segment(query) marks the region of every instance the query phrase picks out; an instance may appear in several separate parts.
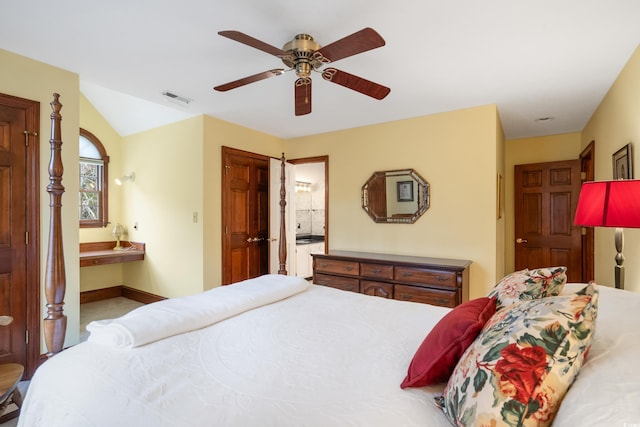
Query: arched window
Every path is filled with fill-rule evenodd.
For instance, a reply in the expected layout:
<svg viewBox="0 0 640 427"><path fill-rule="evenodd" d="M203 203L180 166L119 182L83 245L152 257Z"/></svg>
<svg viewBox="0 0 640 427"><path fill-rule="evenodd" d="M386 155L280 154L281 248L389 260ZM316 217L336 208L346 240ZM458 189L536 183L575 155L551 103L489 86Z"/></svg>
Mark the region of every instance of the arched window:
<svg viewBox="0 0 640 427"><path fill-rule="evenodd" d="M108 166L109 158L103 145L91 132L81 128L79 139L79 216L80 228L103 227L108 226Z"/></svg>

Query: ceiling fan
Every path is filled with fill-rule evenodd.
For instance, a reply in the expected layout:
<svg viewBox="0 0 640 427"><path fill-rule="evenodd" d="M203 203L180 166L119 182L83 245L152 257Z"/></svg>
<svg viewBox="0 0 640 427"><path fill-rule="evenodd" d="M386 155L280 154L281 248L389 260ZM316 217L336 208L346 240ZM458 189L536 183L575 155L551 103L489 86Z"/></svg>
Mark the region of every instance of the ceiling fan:
<svg viewBox="0 0 640 427"><path fill-rule="evenodd" d="M374 30L370 28L365 28L328 45L321 47L309 34L298 34L280 49L238 31L221 31L217 34L263 51L281 59L288 69L274 69L266 71L214 87L216 91L226 91L269 78L281 75L286 71L294 70L297 76L294 87L295 111L296 116L305 115L311 113L311 93L312 83L310 75L312 71L319 72L325 80L329 81L369 96L379 100L385 98L390 92L389 88L379 84L331 67L322 69L323 65L351 56L386 45L384 39Z"/></svg>

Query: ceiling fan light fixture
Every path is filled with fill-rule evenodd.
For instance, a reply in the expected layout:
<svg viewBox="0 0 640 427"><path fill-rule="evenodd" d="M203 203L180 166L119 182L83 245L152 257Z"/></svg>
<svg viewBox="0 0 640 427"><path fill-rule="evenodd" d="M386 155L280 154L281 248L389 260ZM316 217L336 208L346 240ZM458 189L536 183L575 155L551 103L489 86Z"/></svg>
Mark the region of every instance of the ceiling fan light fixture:
<svg viewBox="0 0 640 427"><path fill-rule="evenodd" d="M320 71L324 65L364 52L384 46L386 41L374 30L368 27L322 47L309 34L299 33L281 49L238 31L230 30L217 32L219 35L278 57L290 69L286 70L270 70L249 76L220 85L214 87L214 90L223 92L279 75L286 71L294 70L297 76L294 86L295 115L299 116L311 113L312 84L310 74L314 71L321 73L323 79L379 100L385 98L390 92L389 88L361 77L332 68Z"/></svg>

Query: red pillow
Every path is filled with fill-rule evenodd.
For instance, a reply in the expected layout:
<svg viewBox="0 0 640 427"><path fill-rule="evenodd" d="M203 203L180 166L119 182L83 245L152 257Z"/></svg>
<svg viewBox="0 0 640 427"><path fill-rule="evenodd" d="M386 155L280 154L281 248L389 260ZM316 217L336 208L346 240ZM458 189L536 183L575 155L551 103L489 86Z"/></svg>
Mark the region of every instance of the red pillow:
<svg viewBox="0 0 640 427"><path fill-rule="evenodd" d="M402 383L401 388L425 386L447 381L464 352L473 342L487 321L496 311L495 297L483 297L462 303L456 307L441 319L425 338L415 354L409 366L407 375Z"/></svg>

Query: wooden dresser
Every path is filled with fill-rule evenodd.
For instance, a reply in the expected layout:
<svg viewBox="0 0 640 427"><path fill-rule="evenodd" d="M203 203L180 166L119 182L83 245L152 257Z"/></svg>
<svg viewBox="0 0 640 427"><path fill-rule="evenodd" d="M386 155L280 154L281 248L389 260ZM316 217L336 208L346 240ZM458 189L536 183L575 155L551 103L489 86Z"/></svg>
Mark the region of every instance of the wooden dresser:
<svg viewBox="0 0 640 427"><path fill-rule="evenodd" d="M313 283L345 290L383 297L449 307L454 307L469 299L469 267L472 261L452 259L445 259L345 251L331 251L327 254L313 253Z"/></svg>

